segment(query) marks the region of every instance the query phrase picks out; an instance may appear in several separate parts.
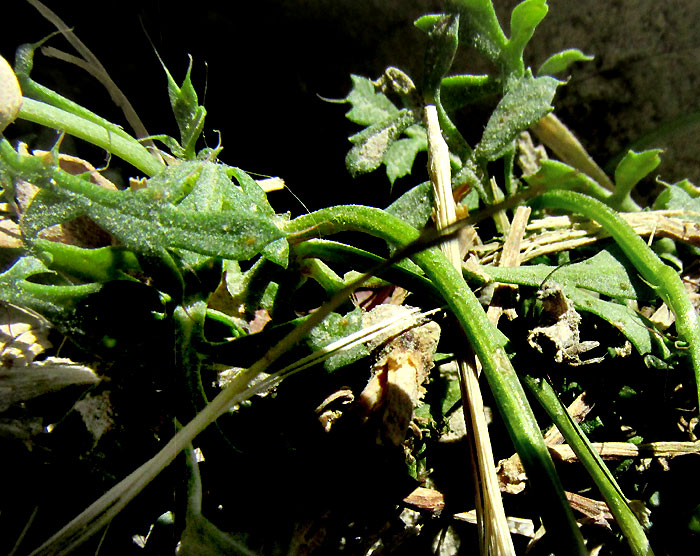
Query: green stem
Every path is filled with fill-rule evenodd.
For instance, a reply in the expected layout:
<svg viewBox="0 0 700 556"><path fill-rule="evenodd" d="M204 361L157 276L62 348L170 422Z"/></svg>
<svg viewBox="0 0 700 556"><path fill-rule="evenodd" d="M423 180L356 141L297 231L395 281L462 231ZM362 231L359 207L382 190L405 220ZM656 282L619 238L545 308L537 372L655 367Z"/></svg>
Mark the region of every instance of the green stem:
<svg viewBox="0 0 700 556"><path fill-rule="evenodd" d="M317 258L330 263L345 264L360 272L367 272L383 263L385 259L374 254L352 246L328 240L311 239L295 245L294 250L295 255L302 258ZM397 285L404 287L414 293L425 293L436 299L442 299L431 282L423 276L419 268L409 261L401 261L390 267L377 272L377 276Z"/></svg>
<svg viewBox="0 0 700 556"><path fill-rule="evenodd" d="M524 382L548 414L593 480L600 491L635 556L653 556L653 552L642 526L630 507L620 488L609 470L598 454L593 448L578 424L572 419L547 380L527 375L523 377Z"/></svg>
<svg viewBox="0 0 700 556"><path fill-rule="evenodd" d="M164 165L150 154L138 141L123 133L116 133L110 129L64 110L36 100L24 97L18 117L39 124L62 131L100 147L131 164L149 176L154 175L164 169Z"/></svg>
<svg viewBox="0 0 700 556"><path fill-rule="evenodd" d="M645 281L657 290L660 297L675 315L678 335L687 343L695 376L698 401L700 406L700 324L697 313L688 296L682 281L674 269L664 263L639 235L614 211L604 204L590 197L571 191L554 190L534 198L530 203L535 208L550 208L561 209L581 214L597 222L607 230L621 248Z"/></svg>
<svg viewBox="0 0 700 556"><path fill-rule="evenodd" d="M412 258L440 292L460 323L480 361L511 438L524 465L530 481L538 495L545 527L556 538L564 554L587 554L584 544L552 461L522 387L508 357L496 328L489 321L478 300L466 284L459 273L436 247L416 253ZM287 224L287 231L295 235L297 239L352 230L361 231L383 239L395 245L404 246L419 239L419 232L401 220L378 209L359 206L337 206L300 217Z"/></svg>

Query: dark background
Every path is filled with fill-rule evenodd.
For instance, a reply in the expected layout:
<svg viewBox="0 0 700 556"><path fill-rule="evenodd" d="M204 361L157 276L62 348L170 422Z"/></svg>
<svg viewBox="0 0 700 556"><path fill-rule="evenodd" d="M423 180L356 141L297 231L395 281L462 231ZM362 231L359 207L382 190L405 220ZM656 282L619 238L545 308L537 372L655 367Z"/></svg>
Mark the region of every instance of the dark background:
<svg viewBox="0 0 700 556"><path fill-rule="evenodd" d="M349 93L351 72L375 79L389 64L402 68L420 85L426 37L411 24L420 15L441 11L441 0L259 0L248 2L202 2L185 5L162 0L85 2L48 0L44 3L56 12L94 52L134 106L150 133L178 135L167 97L166 80L146 32L176 80L182 82L190 54L193 58L193 82L208 111L204 134L208 145L217 145L219 129L224 147L220 160L252 172L280 176L310 210L336 203L363 203L384 207L403 191L425 179L425 156L419 155L412 176L397 180L392 194L383 169L352 180L345 169L344 158L350 146L346 138L361 129L343 116L350 106L327 103L318 97L343 98ZM565 48L578 48L597 57L593 62L576 64L569 70L567 86L560 87L555 100L558 116L577 134L601 167L637 138L678 117L700 122L700 57L696 30L700 19L700 1L688 0L660 4L654 0L549 0L549 12L526 51L526 62L535 69L551 54ZM118 124L127 125L103 87L81 70L37 53L33 77ZM683 127L647 146L666 148L657 174L670 183L686 177L700 183L698 125ZM38 41L55 29L26 2L17 1L4 9L0 53L12 62L17 44ZM453 71L478 73L489 70L477 54L461 48ZM491 105L458 121L463 134L478 139ZM305 210L287 191L270 195L274 208L300 214ZM518 0L493 1L506 34L510 12ZM62 37L54 37L48 44L74 53ZM89 151L86 157L99 166L105 155ZM25 134L27 128L17 124L6 133Z"/></svg>
<svg viewBox="0 0 700 556"><path fill-rule="evenodd" d="M57 13L99 59L133 105L151 135L163 133L180 138L168 102L165 76L146 34L151 40L176 81L182 82L190 54L193 59L192 81L208 112L204 133L208 146L217 145L219 129L224 148L220 160L252 172L281 177L310 210L334 203L359 203L386 206L392 198L384 170L352 180L345 169L344 158L349 146L347 137L361 129L343 117L349 106L325 102L318 97L344 98L351 89L350 72L376 79L387 65L399 65L415 76L422 70L423 33L412 27L412 20L439 7L439 2L403 2L400 10L393 9L394 2L318 1L297 2L278 0L197 5L187 11L173 9L174 3L161 1L95 3L83 10L80 3L49 1L44 3ZM36 53L33 74L34 79L128 129L123 117L103 87L80 69ZM12 65L17 44L39 41L55 29L27 2L17 2L13 8L16 24L0 37L0 52ZM276 208L298 214L305 211L287 192L276 192L271 199ZM62 36L57 36L47 43L64 51L75 53ZM397 184L394 194L424 179L416 177ZM92 160L98 167L103 161Z"/></svg>

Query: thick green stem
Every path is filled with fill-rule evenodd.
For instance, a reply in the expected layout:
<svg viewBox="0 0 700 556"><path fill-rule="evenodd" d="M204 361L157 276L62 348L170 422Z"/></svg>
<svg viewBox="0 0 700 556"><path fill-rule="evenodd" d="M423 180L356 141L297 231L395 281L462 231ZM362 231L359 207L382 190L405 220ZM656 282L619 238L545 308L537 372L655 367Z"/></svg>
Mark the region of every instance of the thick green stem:
<svg viewBox="0 0 700 556"><path fill-rule="evenodd" d="M533 488L537 493L546 529L557 538L558 546L567 554L587 554L581 535L577 527L552 461L522 387L495 328L489 321L478 300L457 271L436 247L417 253L411 257L441 293L463 328L483 366L484 372L512 440L522 460ZM339 206L326 209L298 218L287 225L286 231L300 239L350 230L361 231L383 239L397 246L403 246L418 240L419 232L408 224L378 209L359 206Z"/></svg>
<svg viewBox="0 0 700 556"><path fill-rule="evenodd" d="M675 315L677 333L687 344L695 376L698 401L700 406L700 324L697 313L688 296L682 281L674 269L664 263L639 235L614 211L604 204L590 197L572 191L554 190L532 199L530 203L534 208L550 208L561 209L581 214L597 222L608 231L638 271L644 280L657 290L658 294Z"/></svg>
<svg viewBox="0 0 700 556"><path fill-rule="evenodd" d="M24 98L17 118L23 119L62 131L100 147L131 164L151 177L165 168L162 163L150 154L146 148L133 138L117 133L91 121L61 109L30 98Z"/></svg>

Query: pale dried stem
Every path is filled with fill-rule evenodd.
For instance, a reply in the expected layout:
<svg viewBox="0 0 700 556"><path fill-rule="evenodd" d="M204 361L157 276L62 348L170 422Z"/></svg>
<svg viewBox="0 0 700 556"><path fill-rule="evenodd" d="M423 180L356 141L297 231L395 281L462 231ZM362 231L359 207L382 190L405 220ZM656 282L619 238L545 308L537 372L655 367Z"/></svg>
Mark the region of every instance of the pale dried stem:
<svg viewBox="0 0 700 556"><path fill-rule="evenodd" d="M560 160L579 170L590 177L608 190L613 191L615 186L610 179L590 156L578 140L571 132L554 114L550 112L530 128L540 141L548 147L558 156Z"/></svg>
<svg viewBox="0 0 700 556"><path fill-rule="evenodd" d="M610 237L606 230L594 222L573 216L564 216L551 216L531 221L527 227L529 234L521 243L521 261L524 262L539 256L577 248ZM698 214L689 211L677 210L660 210L619 214L640 236L665 237L700 247L700 223L697 219ZM492 264L498 254L493 245L486 245L489 251L480 258L480 264Z"/></svg>
<svg viewBox="0 0 700 556"><path fill-rule="evenodd" d="M700 441L661 441L642 444L634 444L627 442L611 442L591 443L592 448L604 459L618 459L642 457L665 458L671 458L691 454L700 454ZM565 462L574 462L578 460L572 448L566 443L550 447L550 452L558 459Z"/></svg>
<svg viewBox="0 0 700 556"><path fill-rule="evenodd" d="M467 426L467 437L473 457L477 496L476 503L481 545L480 554L501 555L515 554L497 480L488 429L484 414L483 402L479 386L476 366L461 360L459 364L464 413ZM433 104L425 107L425 117L428 134L428 167L435 194L435 202L436 224L439 231L456 221L456 211L451 186L449 151L441 133L436 109ZM442 244L441 248L448 259L457 269L461 269L462 260L457 239Z"/></svg>
<svg viewBox="0 0 700 556"><path fill-rule="evenodd" d="M521 245L527 224L531 211L530 207L520 206L516 211L503 247L499 261L499 266L508 267L518 267L521 263ZM499 304L492 303L487 310L487 315L490 321L496 326L504 311L503 307ZM493 291L494 300L504 296L504 294L513 289L513 286L501 284Z"/></svg>
<svg viewBox="0 0 700 556"><path fill-rule="evenodd" d="M82 58L78 58L50 47L44 51L46 55L58 58L77 65L87 71L101 83L107 90L114 103L120 108L139 139L150 136L128 99L111 78L103 65L87 46L83 43L63 21L59 16L38 0L26 0L61 32L66 39L78 52ZM150 139L146 139L142 142L149 147L153 155L162 160L154 143Z"/></svg>

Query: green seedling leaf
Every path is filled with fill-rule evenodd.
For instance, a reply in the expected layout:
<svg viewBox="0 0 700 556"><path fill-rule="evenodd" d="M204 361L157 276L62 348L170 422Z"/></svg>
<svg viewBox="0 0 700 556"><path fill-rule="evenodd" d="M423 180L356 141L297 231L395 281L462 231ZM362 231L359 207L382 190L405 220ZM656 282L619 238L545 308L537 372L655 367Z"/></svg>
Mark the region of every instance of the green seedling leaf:
<svg viewBox="0 0 700 556"><path fill-rule="evenodd" d="M412 110L404 109L395 113L390 117L365 129L349 138L354 145L346 157L346 166L353 176L372 171L378 168L385 160L385 156L396 139L410 126L417 121L417 116ZM405 154L398 151L394 156Z"/></svg>
<svg viewBox="0 0 700 556"><path fill-rule="evenodd" d="M504 48L504 55L508 57L510 67L515 68L519 66L523 69L523 52L525 47L532 37L537 26L544 18L548 12L548 7L545 0L526 0L515 6L511 14L510 28L511 36Z"/></svg>
<svg viewBox="0 0 700 556"><path fill-rule="evenodd" d="M52 269L89 282L106 282L117 279L124 279L128 275L123 271L143 272L138 260L135 254L118 246L109 246L98 248L84 248L59 242L39 238L34 241L34 246L42 253L42 257L51 260L47 263Z"/></svg>
<svg viewBox="0 0 700 556"><path fill-rule="evenodd" d="M186 155L186 151L181 145L175 138L165 134L159 134L157 135L150 136L150 139L154 141L159 141L163 143L170 151L172 155L178 158L184 159Z"/></svg>
<svg viewBox="0 0 700 556"><path fill-rule="evenodd" d="M490 118L480 141L475 150L475 158L487 161L497 160L511 147L512 143L517 136L552 110L552 102L556 89L561 82L549 76L535 78L528 72L524 77L514 80L510 84L506 93L497 106Z"/></svg>
<svg viewBox="0 0 700 556"><path fill-rule="evenodd" d="M642 355L650 353L656 345L666 357L667 352L658 335L653 332L653 325L639 314L624 303L624 299L652 299L655 295L637 276L636 271L627 263L622 262L624 256L612 250L604 250L589 259L574 264L557 267L546 265L533 265L515 268L491 267L482 267L497 282L514 283L538 288L546 282L554 281L561 286L565 294L574 304L576 309L592 313L608 322L621 331ZM612 299L608 301L600 298L601 294Z"/></svg>
<svg viewBox="0 0 700 556"><path fill-rule="evenodd" d="M418 120L417 114L409 109L399 110L382 92L376 92L374 83L368 79L352 74L353 89L343 102L350 102L354 107L345 115L352 121L369 127L349 138L353 146L346 157L346 166L353 176L376 170L382 163L386 164L388 177L392 186L397 179L410 173L416 154L427 148L427 140L425 132L420 126L414 125ZM408 136L403 139L398 139L404 133Z"/></svg>
<svg viewBox="0 0 700 556"><path fill-rule="evenodd" d="M594 56L585 54L578 49L566 49L549 57L539 68L536 72L538 76L543 75L554 75L566 71L571 64L576 62L589 61L593 60Z"/></svg>
<svg viewBox="0 0 700 556"><path fill-rule="evenodd" d="M201 134L206 114L206 109L198 104L198 98L190 78L192 66L192 59L190 55L189 63L185 78L181 86L178 86L165 65L160 61L167 76L168 86L168 92L171 105L181 136L181 145L184 152L184 159L195 159L195 144Z"/></svg>
<svg viewBox="0 0 700 556"><path fill-rule="evenodd" d="M8 303L36 311L49 318L66 317L78 302L90 294L100 290L102 284L68 285L48 285L30 281L31 277L44 274L55 274L38 259L31 256L21 258L10 268L0 275L0 299Z"/></svg>
<svg viewBox="0 0 700 556"><path fill-rule="evenodd" d="M631 191L637 183L655 169L660 163L659 153L663 151L659 149L654 149L637 153L631 150L627 152L615 169L615 181L616 187L610 201L613 206L623 200L628 198Z"/></svg>
<svg viewBox="0 0 700 556"><path fill-rule="evenodd" d="M589 312L608 322L621 332L641 355L645 355L657 350L662 357L666 358L670 355L670 351L660 335L653 332L653 324L637 312L625 305L612 301L605 301L581 289L573 288L564 288L565 293L579 310Z"/></svg>
<svg viewBox="0 0 700 556"><path fill-rule="evenodd" d="M359 331L362 327L362 317L363 313L362 308L358 308L345 315L332 313L320 324L310 332L307 342L310 348L314 351L320 350L333 342ZM329 372L350 364L370 354L366 345L362 343L347 350L340 351L327 359L324 363L324 368Z"/></svg>
<svg viewBox="0 0 700 556"><path fill-rule="evenodd" d="M397 114L398 110L390 100L382 92L376 92L372 81L364 77L352 74L351 77L353 84L353 88L344 101L350 103L352 106L351 110L346 113L346 117L355 123L366 126L369 126L383 121Z"/></svg>

